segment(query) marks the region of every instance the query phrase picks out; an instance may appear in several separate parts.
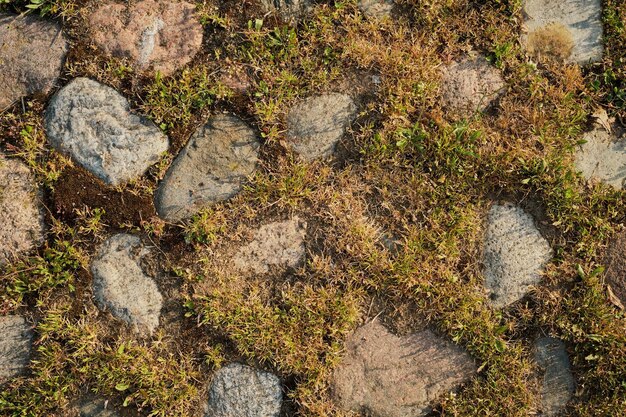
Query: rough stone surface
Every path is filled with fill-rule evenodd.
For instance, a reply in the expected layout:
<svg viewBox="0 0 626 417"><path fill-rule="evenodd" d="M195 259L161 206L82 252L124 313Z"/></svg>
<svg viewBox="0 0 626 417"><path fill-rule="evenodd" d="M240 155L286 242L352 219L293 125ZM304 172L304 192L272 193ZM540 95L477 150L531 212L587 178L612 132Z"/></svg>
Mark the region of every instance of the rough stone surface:
<svg viewBox="0 0 626 417"><path fill-rule="evenodd" d="M440 338L428 330L403 337L394 336L376 320L354 331L347 341L344 357L334 373L333 388L335 399L342 408L374 417L416 417L425 415L431 411L430 404L439 397L457 388L476 372L476 366L471 357L456 345Z"/></svg>
<svg viewBox="0 0 626 417"><path fill-rule="evenodd" d="M393 8L394 4L393 0L360 0L358 4L359 9L369 18L374 18L381 19L386 17L390 15Z"/></svg>
<svg viewBox="0 0 626 417"><path fill-rule="evenodd" d="M144 335L149 335L158 327L163 298L154 280L144 273L141 263L143 258L149 254L149 250L143 245L139 237L126 234L119 234L110 238L101 245L96 254L91 266L93 277L93 290L96 303L100 309L110 311L112 315L130 324L137 333Z"/></svg>
<svg viewBox="0 0 626 417"><path fill-rule="evenodd" d="M270 265L285 267L295 267L303 260L305 253L304 238L306 234L306 223L301 221L297 217L291 220L275 222L261 226L254 234L253 240L238 251L234 258L234 265L241 270L250 270L257 273L268 273Z"/></svg>
<svg viewBox="0 0 626 417"><path fill-rule="evenodd" d="M130 112L128 101L113 89L97 82L86 78L77 78L60 90L52 99L46 111L45 122L48 138L54 147L74 158L77 162L107 183L117 185L142 175L150 165L156 163L168 147L168 139L150 120Z"/></svg>
<svg viewBox="0 0 626 417"><path fill-rule="evenodd" d="M622 189L624 185L624 180L626 177L626 134L614 133L608 132L605 127L596 125L594 129L584 134L583 138L586 142L580 147L575 156L575 168L583 174L584 178L598 180L607 183L618 189Z"/></svg>
<svg viewBox="0 0 626 417"><path fill-rule="evenodd" d="M313 2L310 0L260 0L262 5L266 12L276 12L286 23L294 24L303 17L311 10Z"/></svg>
<svg viewBox="0 0 626 417"><path fill-rule="evenodd" d="M531 55L540 57L544 56L581 64L600 61L603 53L602 37L603 31L601 18L602 10L601 0L525 0L524 4L525 26L526 31L521 40Z"/></svg>
<svg viewBox="0 0 626 417"><path fill-rule="evenodd" d="M15 260L18 256L31 250L43 242L44 236L44 220L42 208L40 201L40 192L31 173L26 165L15 159L8 159L0 154L0 265Z"/></svg>
<svg viewBox="0 0 626 417"><path fill-rule="evenodd" d="M8 316L0 316L0 356L0 385L23 372L27 365L28 365L33 334L31 328L22 317L13 315Z"/></svg>
<svg viewBox="0 0 626 417"><path fill-rule="evenodd" d="M119 414L116 412L109 406L108 402L102 399L91 399L81 403L79 411L79 417L119 417Z"/></svg>
<svg viewBox="0 0 626 417"><path fill-rule="evenodd" d="M485 285L490 293L491 303L496 308L504 307L522 298L531 286L540 283L542 269L552 256L552 251L549 244L536 227L532 217L520 208L511 204L497 205L492 206L488 214L487 227L484 244L484 263Z"/></svg>
<svg viewBox="0 0 626 417"><path fill-rule="evenodd" d="M337 92L308 98L295 105L290 111L287 117L287 139L295 151L308 161L331 155L337 143L341 139L349 125L356 115L357 107L349 96Z"/></svg>
<svg viewBox="0 0 626 417"><path fill-rule="evenodd" d="M4 109L23 96L38 93L46 94L52 89L61 71L68 45L59 25L53 22L45 21L33 16L13 16L0 14L0 112Z"/></svg>
<svg viewBox="0 0 626 417"><path fill-rule="evenodd" d="M442 69L442 93L443 103L447 110L456 116L469 117L476 112L484 112L505 90L505 83L499 70L491 65L483 56L477 56L452 63Z"/></svg>
<svg viewBox="0 0 626 417"><path fill-rule="evenodd" d="M200 49L202 44L203 28L197 17L194 4L187 2L175 2L164 0L143 0L130 5L115 3L105 3L94 11L89 19L94 42L107 53L114 56L128 58L143 70L151 67L167 76L188 63Z"/></svg>
<svg viewBox="0 0 626 417"><path fill-rule="evenodd" d="M570 370L570 362L564 345L560 340L549 337L541 337L535 343L535 359L539 368L540 374L541 396L541 415L546 417L558 415L565 407L574 394L575 386L575 382Z"/></svg>
<svg viewBox="0 0 626 417"><path fill-rule="evenodd" d="M623 306L626 306L626 232L620 232L615 239L610 242L604 261L606 268L605 278L613 293L618 299Z"/></svg>
<svg viewBox="0 0 626 417"><path fill-rule="evenodd" d="M205 417L279 417L282 401L282 391L280 381L275 375L233 362L217 371L212 382L209 393L208 411Z"/></svg>
<svg viewBox="0 0 626 417"><path fill-rule="evenodd" d="M253 130L237 117L224 114L214 116L192 136L189 142L176 158L166 174L155 195L155 205L160 216L167 220L176 221L189 217L208 204L230 198L239 192L245 179L254 172L257 166L260 143Z"/></svg>

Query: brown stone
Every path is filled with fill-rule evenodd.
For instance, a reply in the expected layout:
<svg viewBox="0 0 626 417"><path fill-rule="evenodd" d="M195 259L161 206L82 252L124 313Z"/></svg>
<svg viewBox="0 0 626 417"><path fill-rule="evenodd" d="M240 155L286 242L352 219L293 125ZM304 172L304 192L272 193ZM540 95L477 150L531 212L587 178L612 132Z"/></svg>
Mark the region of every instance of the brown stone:
<svg viewBox="0 0 626 417"><path fill-rule="evenodd" d="M167 76L187 64L200 49L202 42L203 29L195 13L195 6L187 2L176 2L153 0L145 0L129 5L115 3L106 3L99 7L89 18L93 40L102 50L111 55L132 60L142 71L151 67Z"/></svg>
<svg viewBox="0 0 626 417"><path fill-rule="evenodd" d="M622 304L626 306L626 231L619 234L609 245L605 259L606 271L606 282L610 285L613 292Z"/></svg>
<svg viewBox="0 0 626 417"><path fill-rule="evenodd" d="M342 408L374 417L415 417L424 415L431 411L430 404L442 395L451 391L470 378L476 371L475 363L469 355L456 345L437 336L428 330L402 337L393 335L376 320L354 331L346 343L346 353L334 374L333 389L335 399Z"/></svg>
<svg viewBox="0 0 626 417"><path fill-rule="evenodd" d="M38 93L47 94L53 87L59 76L68 47L60 26L56 23L45 21L33 16L10 16L0 14L0 112L15 101L24 96Z"/></svg>

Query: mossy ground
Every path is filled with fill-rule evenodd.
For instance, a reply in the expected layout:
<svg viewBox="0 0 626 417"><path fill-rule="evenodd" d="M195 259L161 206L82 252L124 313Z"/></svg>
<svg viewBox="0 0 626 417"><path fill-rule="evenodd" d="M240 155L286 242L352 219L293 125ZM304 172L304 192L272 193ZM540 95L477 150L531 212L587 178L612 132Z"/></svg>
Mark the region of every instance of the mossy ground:
<svg viewBox="0 0 626 417"><path fill-rule="evenodd" d="M67 415L79 395L96 391L131 411L153 416L187 416L199 411L211 370L228 360L240 359L277 372L288 386L285 415L342 416L330 399L329 378L341 354L344 336L366 319L378 315L394 330L403 334L428 325L467 348L480 364L478 376L458 393L444 398L434 415L469 416L528 416L538 405L532 377L531 340L541 332L566 341L577 383L577 396L566 414L576 416L618 416L626 414L626 318L609 300L601 269L604 249L626 220L626 194L600 184L586 184L572 168L573 153L596 108L601 106L623 123L626 117L626 3L604 0L605 61L585 68L554 62L531 63L520 48L521 6L518 0L399 0L395 18L381 23L366 20L351 1L321 4L295 29L263 15L252 3L197 1L205 32L205 47L189 66L168 78L137 74L129 63L102 56L87 43L83 13L91 4L82 0L0 1L5 9L23 11L28 7L62 23L72 43L61 84L76 76L88 76L114 87L167 132L173 145L168 155L141 180L110 190L47 145L41 123L47 97L31 97L0 115L2 151L27 161L45 189L49 241L35 254L1 271L0 313L22 313L37 323L34 355L28 374L6 385L0 395L0 414L10 416ZM257 129L262 138L262 168L234 200L214 205L182 225L163 223L147 205L169 163L194 130L211 112L234 111ZM96 309L91 300L89 261L96 245L116 230L138 233L157 247L154 263L169 275L158 282L168 298L161 329L151 340L136 340L127 329ZM490 202L500 199L517 202L535 214L556 252L541 286L512 307L498 313L486 305L479 262L484 214ZM303 164L284 146L285 113L296 100L320 91L359 91L360 115L334 161ZM298 270L251 278L234 273L222 259L252 226L294 214L308 221L307 263ZM503 73L509 89L496 110L463 122L448 118L438 96L439 66L473 49L484 53ZM78 198L66 184L70 177L80 179L91 192ZM394 251L383 244L382 233L400 243ZM380 76L380 85L363 81L373 75ZM236 85L250 85L244 93ZM105 205L111 198L122 203Z"/></svg>

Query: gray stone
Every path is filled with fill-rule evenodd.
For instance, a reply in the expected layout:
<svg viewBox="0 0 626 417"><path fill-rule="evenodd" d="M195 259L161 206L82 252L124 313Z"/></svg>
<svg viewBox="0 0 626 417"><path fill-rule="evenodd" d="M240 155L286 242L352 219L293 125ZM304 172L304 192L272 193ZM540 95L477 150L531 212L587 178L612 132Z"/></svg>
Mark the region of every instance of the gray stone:
<svg viewBox="0 0 626 417"><path fill-rule="evenodd" d="M525 26L526 30L522 37L522 42L530 54L540 58L543 57L554 58L574 63L582 64L601 61L603 53L602 38L603 34L602 19L602 7L601 0L525 0L524 4Z"/></svg>
<svg viewBox="0 0 626 417"><path fill-rule="evenodd" d="M442 83L441 87L443 102L446 109L455 116L470 117L475 113L487 110L505 91L505 83L499 70L491 65L482 55L474 57L467 58L444 67L442 71Z"/></svg>
<svg viewBox="0 0 626 417"><path fill-rule="evenodd" d="M42 20L33 16L13 16L0 14L0 112L22 97L37 93L47 94L54 86L60 74L68 47L67 42L58 24Z"/></svg>
<svg viewBox="0 0 626 417"><path fill-rule="evenodd" d="M154 123L141 116L131 113L128 101L112 88L86 78L77 78L64 87L52 98L46 111L45 120L46 131L51 144L60 151L68 154L84 167L109 184L117 185L142 175L150 165L156 163L169 146L167 138Z"/></svg>
<svg viewBox="0 0 626 417"><path fill-rule="evenodd" d="M304 160L309 161L319 158L326 157L332 154L336 145L345 133L347 128L356 115L357 107L349 96L337 92L308 98L295 105L290 111L287 117L287 139L293 148Z"/></svg>
<svg viewBox="0 0 626 417"><path fill-rule="evenodd" d="M136 332L142 335L149 335L158 327L163 298L154 280L145 273L142 267L142 261L150 252L142 243L139 237L126 234L119 234L110 238L100 246L92 262L91 269L93 276L93 290L96 303L101 310L108 310L115 317L129 323Z"/></svg>
<svg viewBox="0 0 626 417"><path fill-rule="evenodd" d="M361 0L357 3L359 8L367 17L371 18L382 19L386 17L390 16L391 12L393 8L394 4L393 0Z"/></svg>
<svg viewBox="0 0 626 417"><path fill-rule="evenodd" d="M233 260L235 266L241 270L248 270L258 273L268 273L270 265L282 267L295 267L303 260L305 253L304 238L306 234L306 223L296 217L290 220L270 223L262 226L255 231L253 241L239 249Z"/></svg>
<svg viewBox="0 0 626 417"><path fill-rule="evenodd" d="M484 263L485 285L490 293L491 303L495 308L504 307L522 298L531 286L538 284L541 280L541 273L544 266L552 258L552 251L549 244L536 227L531 216L518 207L508 203L503 205L493 205L488 213L487 226L484 244Z"/></svg>
<svg viewBox="0 0 626 417"><path fill-rule="evenodd" d="M90 28L94 42L109 55L128 58L140 69L144 70L151 67L166 76L189 63L202 46L203 29L196 12L196 6L188 2L176 2L160 0L143 0L129 5L110 2L100 5L89 17Z"/></svg>
<svg viewBox="0 0 626 417"><path fill-rule="evenodd" d="M42 207L40 200L40 192L33 176L26 165L15 159L7 159L0 153L0 265L15 261L19 255L26 253L42 243L44 239L44 219Z"/></svg>
<svg viewBox="0 0 626 417"><path fill-rule="evenodd" d="M33 336L31 328L22 317L14 315L8 316L0 316L0 346L0 385L23 372L28 364Z"/></svg>
<svg viewBox="0 0 626 417"><path fill-rule="evenodd" d="M540 373L541 399L541 415L549 417L558 415L566 406L573 396L575 388L575 382L570 370L570 364L567 352L564 345L560 340L549 337L541 337L535 343L535 359L539 368Z"/></svg>
<svg viewBox="0 0 626 417"><path fill-rule="evenodd" d="M312 0L261 0L261 4L267 13L276 13L286 22L290 24L295 24L309 12L312 8Z"/></svg>
<svg viewBox="0 0 626 417"><path fill-rule="evenodd" d="M282 401L282 391L280 381L275 375L233 362L217 371L213 378L209 392L208 411L205 417L279 417Z"/></svg>
<svg viewBox="0 0 626 417"><path fill-rule="evenodd" d="M260 143L253 130L237 117L224 114L214 116L193 135L189 142L176 158L167 172L155 195L155 205L160 216L169 221L177 221L191 216L210 203L218 202L232 197L240 191L244 182L255 170L257 166Z"/></svg>
<svg viewBox="0 0 626 417"><path fill-rule="evenodd" d="M586 142L580 147L575 156L575 168L583 174L584 178L598 180L607 183L618 189L624 188L624 180L626 177L626 134L619 135L608 132L606 128L602 126L596 125L594 129L584 134L583 138Z"/></svg>
<svg viewBox="0 0 626 417"><path fill-rule="evenodd" d="M79 417L119 417L119 414L111 408L109 406L108 401L101 399L90 399L92 400L83 401L80 406L79 413Z"/></svg>
<svg viewBox="0 0 626 417"><path fill-rule="evenodd" d="M344 409L374 417L416 417L428 414L431 410L430 404L441 396L457 388L476 373L476 365L470 356L463 350L452 343L440 338L428 330L402 337L392 334L376 320L355 331L346 341L345 353L333 376L333 393L336 401Z"/></svg>

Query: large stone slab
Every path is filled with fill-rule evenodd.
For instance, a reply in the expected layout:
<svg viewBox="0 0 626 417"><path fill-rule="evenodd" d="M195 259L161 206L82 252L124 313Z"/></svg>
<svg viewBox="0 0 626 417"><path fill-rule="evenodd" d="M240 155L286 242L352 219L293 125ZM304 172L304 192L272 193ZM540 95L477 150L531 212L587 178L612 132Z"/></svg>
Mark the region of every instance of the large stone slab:
<svg viewBox="0 0 626 417"><path fill-rule="evenodd" d="M506 85L500 71L489 63L484 56L476 56L460 60L444 67L442 71L441 92L445 109L453 115L463 117L470 117L477 112L482 112L486 110L504 93Z"/></svg>
<svg viewBox="0 0 626 417"><path fill-rule="evenodd" d="M607 126L595 125L594 129L586 133L582 136L586 143L582 144L575 155L575 167L586 179L601 181L611 185L618 189L624 188L624 180L626 177L626 134L616 130L609 132Z"/></svg>
<svg viewBox="0 0 626 417"><path fill-rule="evenodd" d="M536 227L533 218L519 207L507 203L502 205L496 204L491 207L487 219L487 228L484 243L484 265L485 285L490 293L491 304L496 308L504 307L522 298L530 288L540 282L542 269L552 256L552 250L549 244Z"/></svg>
<svg viewBox="0 0 626 417"><path fill-rule="evenodd" d="M441 396L457 388L475 374L476 366L471 357L459 347L437 336L428 330L403 337L394 336L376 320L356 330L347 340L345 354L333 375L333 389L335 399L342 408L373 417L416 417L428 414L431 410L430 405Z"/></svg>
<svg viewBox="0 0 626 417"><path fill-rule="evenodd" d="M155 195L155 205L160 216L169 221L177 221L191 216L210 203L218 202L232 197L240 191L244 182L256 169L260 144L255 132L236 116L221 114L213 117L193 135L189 142L176 158L168 170Z"/></svg>
<svg viewBox="0 0 626 417"><path fill-rule="evenodd" d="M394 5L394 0L361 0L357 3L359 8L368 18L383 19L390 16L392 10Z"/></svg>
<svg viewBox="0 0 626 417"><path fill-rule="evenodd" d="M239 249L233 260L235 266L241 270L252 271L256 273L268 273L269 266L288 267L295 267L303 260L305 253L304 238L306 234L306 223L296 217L290 220L270 223L262 226L255 231L253 241Z"/></svg>
<svg viewBox="0 0 626 417"><path fill-rule="evenodd" d="M0 266L17 259L20 255L28 252L43 243L45 226L42 206L40 200L41 194L33 176L25 164L16 159L7 159L0 153Z"/></svg>
<svg viewBox="0 0 626 417"><path fill-rule="evenodd" d="M203 29L196 12L196 6L188 2L176 2L164 0L143 0L130 5L110 2L102 4L90 15L89 19L93 40L102 50L111 55L130 59L140 70L151 68L167 76L191 61L202 45Z"/></svg>
<svg viewBox="0 0 626 417"><path fill-rule="evenodd" d="M311 0L260 0L260 3L267 13L277 13L282 19L282 20L292 25L296 24L301 19L312 9L313 3Z"/></svg>
<svg viewBox="0 0 626 417"><path fill-rule="evenodd" d="M331 93L308 98L294 106L289 112L287 118L287 131L286 136L294 151L300 155L304 160L309 161L319 158L326 157L332 154L337 144L356 115L357 108L354 102L347 94Z"/></svg>
<svg viewBox="0 0 626 417"><path fill-rule="evenodd" d="M106 400L99 398L84 400L80 405L79 410L79 417L119 417L119 415L110 405Z"/></svg>
<svg viewBox="0 0 626 417"><path fill-rule="evenodd" d="M28 364L29 360L33 334L31 328L21 316L12 315L8 316L0 316L0 385L23 372Z"/></svg>
<svg viewBox="0 0 626 417"><path fill-rule="evenodd" d="M525 32L522 37L522 42L530 54L540 58L544 57L557 59L580 64L601 61L603 53L602 37L603 33L602 18L602 5L601 0L524 0Z"/></svg>
<svg viewBox="0 0 626 417"><path fill-rule="evenodd" d="M212 381L209 393L208 411L205 417L279 417L282 403L282 391L279 378L270 373L262 371L238 363L234 363L226 366L217 371Z"/></svg>
<svg viewBox="0 0 626 417"><path fill-rule="evenodd" d="M559 415L573 396L575 389L575 382L570 370L570 364L568 355L564 345L560 340L549 337L541 337L535 341L535 359L538 366L540 374L541 400L541 415L548 417Z"/></svg>
<svg viewBox="0 0 626 417"><path fill-rule="evenodd" d="M0 14L0 112L21 97L37 93L47 94L55 84L60 74L68 47L67 42L59 25L53 22L45 21L34 16L16 16Z"/></svg>
<svg viewBox="0 0 626 417"><path fill-rule="evenodd" d="M99 247L91 265L91 269L93 276L93 290L96 303L101 310L109 311L115 317L129 323L136 332L142 335L149 335L158 327L163 298L154 280L143 271L142 261L150 252L142 243L139 237L126 234L119 234L110 238Z"/></svg>
<svg viewBox="0 0 626 417"><path fill-rule="evenodd" d="M69 155L85 168L109 184L117 185L142 175L150 165L155 164L168 147L167 137L148 119L131 112L128 101L112 88L86 78L77 78L60 90L51 100L45 115L46 132L52 145L60 151Z"/></svg>

